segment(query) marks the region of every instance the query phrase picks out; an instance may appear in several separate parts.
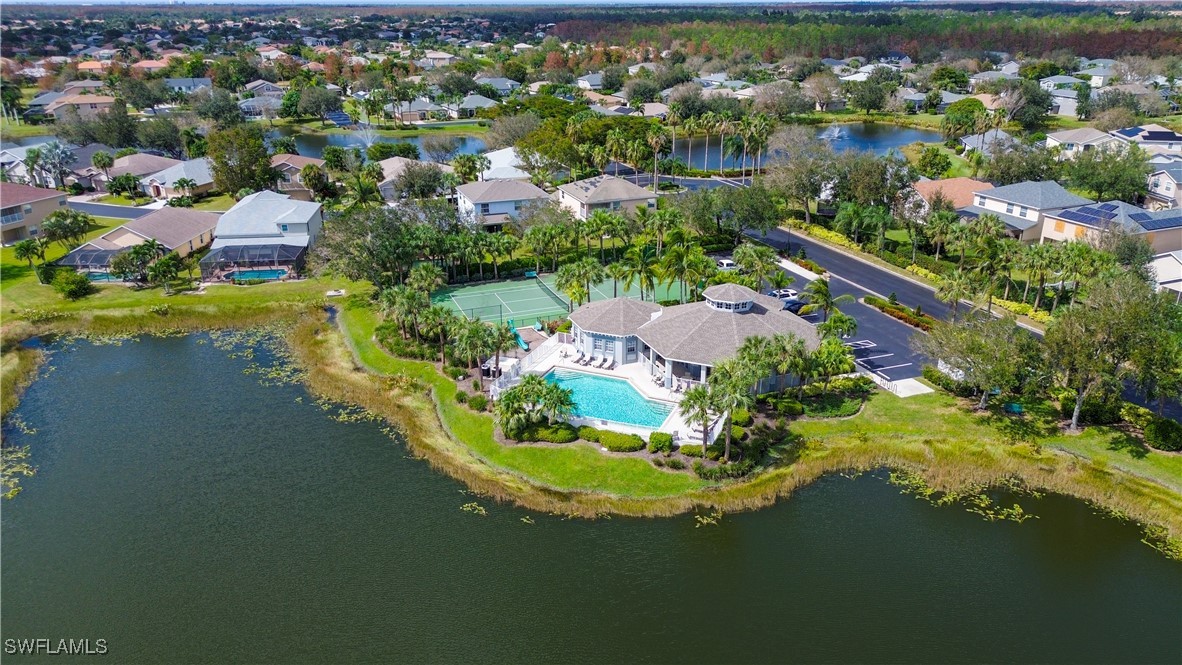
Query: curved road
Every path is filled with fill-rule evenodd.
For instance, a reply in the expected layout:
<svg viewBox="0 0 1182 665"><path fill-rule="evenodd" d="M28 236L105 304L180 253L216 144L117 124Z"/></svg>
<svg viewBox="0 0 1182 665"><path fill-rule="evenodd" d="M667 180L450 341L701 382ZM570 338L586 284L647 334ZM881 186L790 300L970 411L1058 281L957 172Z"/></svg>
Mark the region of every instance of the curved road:
<svg viewBox="0 0 1182 665"><path fill-rule="evenodd" d="M828 271L833 278L855 288L877 294L884 298L893 292L900 303L911 307L920 306L925 313L944 320L948 319L951 311L948 305L935 297L934 289L900 276L888 270L822 244L798 233L791 233L778 227L763 237L758 231L746 231L749 237L766 243L781 251L790 245L790 250L794 255L803 247L807 257ZM1127 401L1147 407L1157 413L1158 403L1149 403L1132 384L1127 383L1122 395ZM1162 415L1182 422L1182 404L1175 400L1167 400ZM835 292L845 291L836 288ZM1037 331L1031 333L1041 336Z"/></svg>

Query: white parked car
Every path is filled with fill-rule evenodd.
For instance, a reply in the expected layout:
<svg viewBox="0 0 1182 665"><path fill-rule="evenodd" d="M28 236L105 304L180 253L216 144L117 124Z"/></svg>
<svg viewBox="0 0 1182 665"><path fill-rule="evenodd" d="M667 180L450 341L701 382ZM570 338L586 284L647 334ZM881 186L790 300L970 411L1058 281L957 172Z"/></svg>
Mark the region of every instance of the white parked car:
<svg viewBox="0 0 1182 665"><path fill-rule="evenodd" d="M720 270L726 271L735 270L737 265L732 260L728 259L717 259L717 265Z"/></svg>
<svg viewBox="0 0 1182 665"><path fill-rule="evenodd" d="M781 289L776 289L768 292L768 295L782 299L795 298L798 294L797 290L789 288L783 288Z"/></svg>

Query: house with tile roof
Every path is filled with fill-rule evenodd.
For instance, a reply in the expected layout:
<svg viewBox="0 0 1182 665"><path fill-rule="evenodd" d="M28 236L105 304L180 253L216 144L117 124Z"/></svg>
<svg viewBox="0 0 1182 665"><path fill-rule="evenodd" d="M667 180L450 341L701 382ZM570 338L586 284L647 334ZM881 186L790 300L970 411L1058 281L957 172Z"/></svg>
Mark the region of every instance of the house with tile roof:
<svg viewBox="0 0 1182 665"><path fill-rule="evenodd" d="M165 207L130 221L74 249L56 263L84 271L103 271L109 268L111 260L117 255L149 240L156 240L169 252L175 252L182 258L210 244L220 215L216 213L196 210L189 208Z"/></svg>
<svg viewBox="0 0 1182 665"><path fill-rule="evenodd" d="M1047 148L1059 148L1059 159L1073 159L1078 155L1094 149L1105 148L1120 145L1120 141L1111 135L1091 127L1085 127L1076 129L1064 130L1047 134L1046 144Z"/></svg>
<svg viewBox="0 0 1182 665"><path fill-rule="evenodd" d="M311 201L313 197L312 192L303 184L301 172L307 165L314 165L323 169L325 164L324 159L288 154L276 154L271 157L271 166L279 173L278 189L281 193L288 194L295 200Z"/></svg>
<svg viewBox="0 0 1182 665"><path fill-rule="evenodd" d="M561 185L553 196L559 205L570 210L578 219L587 219L594 210L601 209L619 213L630 213L640 208L655 208L657 196L654 192L638 186L628 181L609 175L603 175Z"/></svg>
<svg viewBox="0 0 1182 665"><path fill-rule="evenodd" d="M1095 242L1106 232L1115 229L1143 238L1153 249L1155 254L1178 251L1182 251L1182 208L1151 211L1120 201L1089 204L1048 212L1042 230L1041 242L1084 239Z"/></svg>
<svg viewBox="0 0 1182 665"><path fill-rule="evenodd" d="M7 245L40 235L40 225L48 215L67 205L66 193L61 191L8 182L0 182L0 242Z"/></svg>
<svg viewBox="0 0 1182 665"><path fill-rule="evenodd" d="M1173 208L1182 208L1182 161L1161 165L1148 175L1148 181L1146 203L1147 207L1152 210L1157 210Z"/></svg>
<svg viewBox="0 0 1182 665"><path fill-rule="evenodd" d="M269 279L282 279L290 276L302 269L307 252L319 235L323 220L322 208L319 203L296 200L285 194L265 190L245 197L219 218L210 251L200 262L203 279L209 280L250 278Z"/></svg>
<svg viewBox="0 0 1182 665"><path fill-rule="evenodd" d="M187 194L197 196L209 193L213 188L213 179L210 160L204 157L185 161L144 177L140 180L141 189L154 199L166 199ZM186 192L176 186L176 182L181 179L188 179L197 183Z"/></svg>
<svg viewBox="0 0 1182 665"><path fill-rule="evenodd" d="M498 231L506 224L515 221L522 212L530 207L543 204L550 200L549 194L544 190L528 182L519 180L488 180L467 183L456 188L456 197L460 218L468 223L482 225L491 231Z"/></svg>

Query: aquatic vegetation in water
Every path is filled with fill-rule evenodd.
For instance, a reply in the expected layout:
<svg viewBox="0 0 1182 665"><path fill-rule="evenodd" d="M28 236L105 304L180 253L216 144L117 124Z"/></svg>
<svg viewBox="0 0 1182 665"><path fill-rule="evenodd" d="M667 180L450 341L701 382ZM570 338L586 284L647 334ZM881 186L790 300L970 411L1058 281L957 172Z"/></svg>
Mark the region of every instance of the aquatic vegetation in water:
<svg viewBox="0 0 1182 665"><path fill-rule="evenodd" d="M36 469L26 461L30 453L28 446L21 447L0 447L0 495L6 499L11 499L21 492L20 479L35 475Z"/></svg>
<svg viewBox="0 0 1182 665"><path fill-rule="evenodd" d="M38 431L29 425L27 423L18 413L13 413L5 420L5 424L26 435L35 435Z"/></svg>
<svg viewBox="0 0 1182 665"><path fill-rule="evenodd" d="M927 501L935 506L946 506L956 504L963 504L968 512L979 515L989 521L1011 521L1019 523L1039 516L1026 512L1018 503L1008 508L999 506L993 498L985 492L991 487L980 484L971 484L960 490L954 491L940 491L933 488L917 473L905 470L890 472L889 482L902 488L902 493L912 495ZM1012 478L992 487L1003 488L1011 492L1031 495L1036 498L1042 498L1039 493L1026 491L1019 482Z"/></svg>
<svg viewBox="0 0 1182 665"><path fill-rule="evenodd" d="M461 506L461 510L481 516L487 516L487 512L485 508L476 502L470 502Z"/></svg>
<svg viewBox="0 0 1182 665"><path fill-rule="evenodd" d="M703 526L715 526L719 524L723 516L723 512L717 508L707 515L697 514L695 516L696 523L695 528L699 528Z"/></svg>

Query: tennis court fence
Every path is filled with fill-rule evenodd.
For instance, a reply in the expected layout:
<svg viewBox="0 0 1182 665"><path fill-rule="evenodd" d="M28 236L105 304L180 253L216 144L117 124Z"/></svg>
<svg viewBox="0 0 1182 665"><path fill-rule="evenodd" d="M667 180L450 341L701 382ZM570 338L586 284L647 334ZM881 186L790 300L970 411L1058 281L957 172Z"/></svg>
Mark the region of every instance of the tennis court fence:
<svg viewBox="0 0 1182 665"><path fill-rule="evenodd" d="M507 369L490 385L490 396L495 400L499 393L510 388L519 382L522 374L537 366L542 362L558 351L561 346L571 342L572 336L568 333L556 333L537 346L524 358Z"/></svg>

